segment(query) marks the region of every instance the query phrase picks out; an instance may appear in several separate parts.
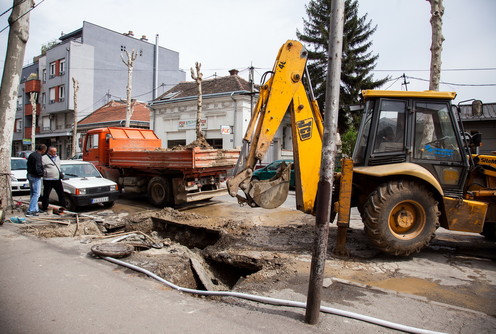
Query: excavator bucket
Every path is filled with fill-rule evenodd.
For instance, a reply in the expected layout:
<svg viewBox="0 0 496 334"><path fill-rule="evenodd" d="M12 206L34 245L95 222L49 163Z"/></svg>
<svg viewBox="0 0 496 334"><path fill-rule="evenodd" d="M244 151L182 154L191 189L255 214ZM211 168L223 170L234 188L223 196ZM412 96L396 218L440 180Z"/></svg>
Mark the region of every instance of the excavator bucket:
<svg viewBox="0 0 496 334"><path fill-rule="evenodd" d="M278 207L286 201L289 191L291 167L292 163L287 164L283 162L275 176L268 180L255 180L250 183L251 186L248 194L256 205L263 208L270 209Z"/></svg>

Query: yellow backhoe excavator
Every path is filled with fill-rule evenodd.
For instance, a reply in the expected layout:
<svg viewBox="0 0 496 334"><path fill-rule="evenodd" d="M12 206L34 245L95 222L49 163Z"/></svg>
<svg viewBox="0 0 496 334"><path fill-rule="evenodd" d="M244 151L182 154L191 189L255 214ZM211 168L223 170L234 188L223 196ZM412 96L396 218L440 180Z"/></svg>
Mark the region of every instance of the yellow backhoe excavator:
<svg viewBox="0 0 496 334"><path fill-rule="evenodd" d="M333 192L333 214L338 213L338 227L349 227L350 207L357 207L362 217L365 232L374 246L386 253L403 256L418 252L430 242L439 226L451 230L481 233L490 238L496 238L496 156L473 154L473 148L480 145L480 134L470 135L465 132L456 111L460 109L451 103L457 93L430 91L423 92L367 90L361 93L365 104L360 128L352 159L344 159L341 172L335 173ZM267 181L252 180L252 174L257 162L262 160L286 113L290 114L293 146L297 209L312 214L315 210L321 160L323 131L322 117L312 91L306 66L308 53L299 41L287 41L280 49L269 79L261 86L260 95L245 136L243 148L232 179L228 181L228 189L231 196L237 197L240 203L267 208L276 208L285 201L289 190L290 165L283 164L275 177Z"/></svg>

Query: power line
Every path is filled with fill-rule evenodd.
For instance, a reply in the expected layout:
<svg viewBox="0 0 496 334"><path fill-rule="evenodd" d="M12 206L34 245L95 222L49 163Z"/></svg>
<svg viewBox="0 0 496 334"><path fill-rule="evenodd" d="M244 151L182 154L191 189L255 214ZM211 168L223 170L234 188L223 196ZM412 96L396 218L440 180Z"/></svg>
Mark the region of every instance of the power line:
<svg viewBox="0 0 496 334"><path fill-rule="evenodd" d="M1 30L0 29L0 33L1 33L11 26L13 24L26 15L38 6L46 0L42 0L37 4L33 5L27 12L21 15L17 18L11 23L5 27ZM27 1L25 0L22 2Z"/></svg>
<svg viewBox="0 0 496 334"><path fill-rule="evenodd" d="M8 9L4 11L4 12L0 14L0 18L2 16L14 8L14 7L19 5L28 0L23 0L19 2L20 3L15 4Z"/></svg>
<svg viewBox="0 0 496 334"><path fill-rule="evenodd" d="M476 87L489 87L496 86L496 83L482 84L476 84L458 83L452 83L440 81L441 84L444 84L453 86L457 86ZM426 79L408 76L407 77L407 78L421 81L429 82L431 80Z"/></svg>
<svg viewBox="0 0 496 334"><path fill-rule="evenodd" d="M496 67L488 67L484 68L455 68L441 69L441 72L460 71L491 71L496 70ZM374 69L371 71L378 72L430 72L430 70L428 69Z"/></svg>

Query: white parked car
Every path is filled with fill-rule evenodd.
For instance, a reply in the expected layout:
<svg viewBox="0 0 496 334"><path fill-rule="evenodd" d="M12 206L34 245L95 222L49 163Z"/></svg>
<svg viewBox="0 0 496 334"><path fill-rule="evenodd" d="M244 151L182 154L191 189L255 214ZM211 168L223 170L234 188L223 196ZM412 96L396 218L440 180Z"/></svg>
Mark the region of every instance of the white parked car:
<svg viewBox="0 0 496 334"><path fill-rule="evenodd" d="M23 158L15 157L11 157L11 182L12 192L29 191L29 183L27 179L27 159Z"/></svg>
<svg viewBox="0 0 496 334"><path fill-rule="evenodd" d="M93 164L84 161L74 160L61 160L61 170L64 175L62 182L65 195L65 207L70 211L76 211L78 207L101 203L105 207L112 207L119 194L117 183L103 177ZM56 192L52 191L50 195L50 202L57 202L57 197Z"/></svg>

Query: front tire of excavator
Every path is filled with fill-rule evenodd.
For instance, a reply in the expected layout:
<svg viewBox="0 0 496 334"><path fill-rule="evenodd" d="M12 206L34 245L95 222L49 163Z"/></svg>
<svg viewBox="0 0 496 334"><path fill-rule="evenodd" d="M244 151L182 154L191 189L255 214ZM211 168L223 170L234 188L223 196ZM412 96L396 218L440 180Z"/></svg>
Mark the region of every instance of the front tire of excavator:
<svg viewBox="0 0 496 334"><path fill-rule="evenodd" d="M159 176L155 176L149 181L148 186L148 196L152 204L159 207L164 207L170 205L172 196L171 195L171 190L170 181L167 179Z"/></svg>
<svg viewBox="0 0 496 334"><path fill-rule="evenodd" d="M362 216L365 226L365 232L374 246L385 253L398 256L406 256L418 252L434 238L436 230L439 226L439 217L438 204L431 193L425 186L409 180L393 180L378 187L369 197L363 208Z"/></svg>

